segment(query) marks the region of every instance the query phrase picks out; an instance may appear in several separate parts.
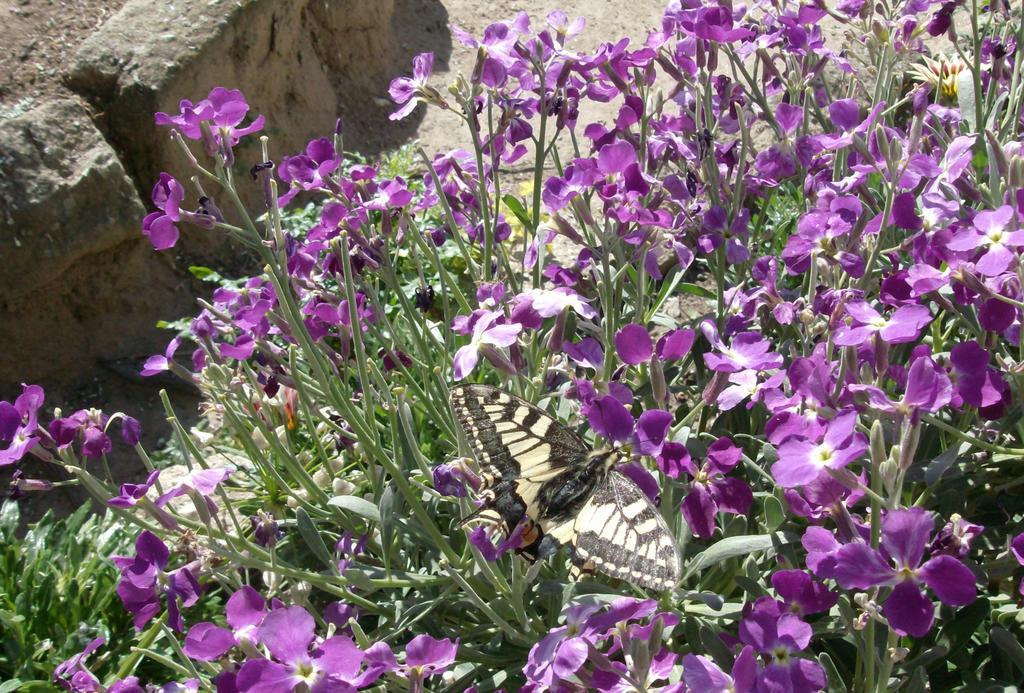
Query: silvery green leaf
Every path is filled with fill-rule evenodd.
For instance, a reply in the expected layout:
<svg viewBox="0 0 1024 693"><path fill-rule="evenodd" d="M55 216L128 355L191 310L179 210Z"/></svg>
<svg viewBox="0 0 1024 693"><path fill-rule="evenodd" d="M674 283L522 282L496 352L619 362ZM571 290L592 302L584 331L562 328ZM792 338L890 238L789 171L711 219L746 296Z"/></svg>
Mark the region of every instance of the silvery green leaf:
<svg viewBox="0 0 1024 693"><path fill-rule="evenodd" d="M976 102L977 104L977 96L975 93L973 74L968 70L962 70L957 77L957 93L958 103L963 119L968 123L971 132L978 132Z"/></svg>
<svg viewBox="0 0 1024 693"><path fill-rule="evenodd" d="M334 571L337 569L333 558L316 526L304 509L300 507L296 511L296 524L300 534L307 545L316 557L323 563Z"/></svg>
<svg viewBox="0 0 1024 693"><path fill-rule="evenodd" d="M335 506L371 521L375 523L380 523L381 519L381 515L377 506L371 502L361 497L348 495L332 497L328 502L329 505Z"/></svg>
<svg viewBox="0 0 1024 693"><path fill-rule="evenodd" d="M772 549L776 542L786 543L785 537L780 533L763 535L746 535L727 537L717 542L696 556L687 567L684 575L684 579L695 572L707 568L734 557L748 555L755 552Z"/></svg>

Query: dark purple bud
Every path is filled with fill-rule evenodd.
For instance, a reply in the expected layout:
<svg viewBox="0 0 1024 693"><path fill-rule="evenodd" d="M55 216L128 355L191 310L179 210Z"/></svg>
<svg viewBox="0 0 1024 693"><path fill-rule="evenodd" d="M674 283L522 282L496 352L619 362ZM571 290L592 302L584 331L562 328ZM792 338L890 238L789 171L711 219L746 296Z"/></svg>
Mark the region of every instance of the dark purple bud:
<svg viewBox="0 0 1024 693"><path fill-rule="evenodd" d="M137 419L126 415L121 419L121 437L123 442L127 445L133 447L138 444L141 437L141 424Z"/></svg>
<svg viewBox="0 0 1024 693"><path fill-rule="evenodd" d="M422 286L416 289L414 300L416 307L423 312L427 312L432 308L436 294L432 286Z"/></svg>
<svg viewBox="0 0 1024 693"><path fill-rule="evenodd" d="M250 517L250 521L253 529L255 541L260 545L266 547L273 547L283 535L275 518L267 512L261 510L255 515Z"/></svg>

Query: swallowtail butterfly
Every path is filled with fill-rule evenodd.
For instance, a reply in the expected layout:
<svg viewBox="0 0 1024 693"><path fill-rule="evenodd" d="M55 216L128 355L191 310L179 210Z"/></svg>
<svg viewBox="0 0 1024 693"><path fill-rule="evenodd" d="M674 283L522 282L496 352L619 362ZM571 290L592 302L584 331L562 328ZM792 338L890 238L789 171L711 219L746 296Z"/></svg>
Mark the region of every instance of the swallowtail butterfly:
<svg viewBox="0 0 1024 693"><path fill-rule="evenodd" d="M563 544L571 547L573 565L583 572L597 571L650 589L671 589L678 583L681 571L680 550L662 515L642 490L629 478L615 469L620 454L610 450L594 450L576 433L534 405L497 388L481 385L460 385L451 390L452 407L479 464L484 482L484 511L501 518L510 532L524 519L529 521L520 553L532 561L551 555Z"/></svg>

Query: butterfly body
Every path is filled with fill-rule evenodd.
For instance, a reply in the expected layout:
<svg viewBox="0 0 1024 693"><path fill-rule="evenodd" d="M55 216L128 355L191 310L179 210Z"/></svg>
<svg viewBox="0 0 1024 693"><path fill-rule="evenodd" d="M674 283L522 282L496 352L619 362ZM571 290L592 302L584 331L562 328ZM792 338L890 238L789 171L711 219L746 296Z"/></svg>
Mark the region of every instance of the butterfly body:
<svg viewBox="0 0 1024 693"><path fill-rule="evenodd" d="M484 484L484 508L497 514L510 531L526 519L529 523L519 554L536 561L553 553L561 546L570 546L574 565L584 571L597 571L647 587L664 590L676 586L681 571L678 545L659 511L634 482L614 468L621 458L616 450L593 450L578 434L533 405L497 388L480 385L461 385L451 390L453 409L480 466Z"/></svg>

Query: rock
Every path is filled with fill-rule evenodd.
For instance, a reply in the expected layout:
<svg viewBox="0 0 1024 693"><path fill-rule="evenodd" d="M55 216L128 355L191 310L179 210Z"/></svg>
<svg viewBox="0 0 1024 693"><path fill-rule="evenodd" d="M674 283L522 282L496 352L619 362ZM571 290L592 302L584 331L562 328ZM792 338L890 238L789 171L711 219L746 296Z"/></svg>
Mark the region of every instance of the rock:
<svg viewBox="0 0 1024 693"><path fill-rule="evenodd" d="M0 275L0 310L11 301L23 297L64 272L86 255L102 252L126 241L140 238L140 220L145 211L115 152L92 123L85 106L76 100L64 99L47 103L18 116L0 121L0 253L5 269Z"/></svg>
<svg viewBox="0 0 1024 693"><path fill-rule="evenodd" d="M373 97L386 97L389 78L407 69L409 60L390 29L394 0L336 0L330 3L317 0L181 0L171 3L130 0L80 46L67 76L68 85L96 106L98 124L119 151L129 173L146 196L161 170L187 179L186 161L168 138L168 128L154 126L153 112L178 113L180 99L201 100L215 85L241 89L251 106L250 117L262 113L267 119L272 159L302 151L310 138L332 133L337 117L343 117L347 141L366 144L366 133L379 130L391 107L376 104ZM255 205L261 197L244 172L261 159L258 138L250 137L236 152L238 173L247 201Z"/></svg>
<svg viewBox="0 0 1024 693"><path fill-rule="evenodd" d="M108 361L128 358L138 366L147 355L161 350L169 337L153 328L158 319L174 319L192 310L195 303L167 257L154 253L140 231L145 208L114 151L91 122L86 106L74 98L50 102L17 116L0 121L0 256L4 265L0 277L0 333L8 337L0 354L0 400L17 393L21 382L40 382L46 389L79 388L98 377Z"/></svg>

